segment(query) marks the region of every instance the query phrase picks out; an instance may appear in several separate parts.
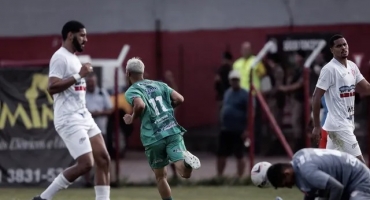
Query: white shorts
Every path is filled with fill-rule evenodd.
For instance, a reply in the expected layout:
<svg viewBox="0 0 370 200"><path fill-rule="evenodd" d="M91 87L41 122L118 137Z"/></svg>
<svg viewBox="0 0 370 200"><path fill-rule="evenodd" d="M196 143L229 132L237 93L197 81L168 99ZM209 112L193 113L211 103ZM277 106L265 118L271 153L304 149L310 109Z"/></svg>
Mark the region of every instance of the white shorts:
<svg viewBox="0 0 370 200"><path fill-rule="evenodd" d="M64 142L72 157L75 159L82 155L92 151L91 143L89 138L93 137L101 133L101 131L96 124L90 113L85 111L86 112L81 112L74 114L68 118L64 120L62 124L57 127L56 126L56 130Z"/></svg>
<svg viewBox="0 0 370 200"><path fill-rule="evenodd" d="M328 135L326 148L329 149L333 149L348 153L356 157L362 155L357 139L353 132L349 130L346 130L342 131L327 131Z"/></svg>

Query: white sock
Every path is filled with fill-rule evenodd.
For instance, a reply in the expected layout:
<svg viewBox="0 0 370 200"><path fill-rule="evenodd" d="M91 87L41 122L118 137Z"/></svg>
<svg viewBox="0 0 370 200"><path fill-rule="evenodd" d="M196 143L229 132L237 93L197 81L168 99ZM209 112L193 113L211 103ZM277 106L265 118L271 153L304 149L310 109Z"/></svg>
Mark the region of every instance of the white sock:
<svg viewBox="0 0 370 200"><path fill-rule="evenodd" d="M93 187L95 188L96 200L110 200L110 186L102 185L104 186L97 186Z"/></svg>
<svg viewBox="0 0 370 200"><path fill-rule="evenodd" d="M72 184L66 179L62 173L60 174L59 174L49 186L40 196L42 199L51 200L56 193L60 190L65 189L70 185Z"/></svg>

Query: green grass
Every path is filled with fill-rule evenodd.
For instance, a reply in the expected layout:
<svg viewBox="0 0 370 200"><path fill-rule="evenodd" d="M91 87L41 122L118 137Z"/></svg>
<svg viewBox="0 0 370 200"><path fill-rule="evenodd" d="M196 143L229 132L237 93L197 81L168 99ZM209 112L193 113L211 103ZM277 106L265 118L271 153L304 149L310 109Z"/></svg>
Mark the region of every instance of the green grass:
<svg viewBox="0 0 370 200"><path fill-rule="evenodd" d="M236 186L228 187L224 186L216 187L201 187L197 186L195 187L176 187L172 188L174 200L243 200L247 199L256 200L275 200L275 196L279 196L286 200L293 200L302 199L303 195L296 189L281 189L277 190L270 188L262 189L250 186ZM155 187L124 187L111 190L111 200L161 200L161 199ZM41 187L36 189L0 189L0 200L30 200L34 196L41 192ZM53 200L91 200L95 199L94 194L94 190L92 189L68 189L58 193Z"/></svg>

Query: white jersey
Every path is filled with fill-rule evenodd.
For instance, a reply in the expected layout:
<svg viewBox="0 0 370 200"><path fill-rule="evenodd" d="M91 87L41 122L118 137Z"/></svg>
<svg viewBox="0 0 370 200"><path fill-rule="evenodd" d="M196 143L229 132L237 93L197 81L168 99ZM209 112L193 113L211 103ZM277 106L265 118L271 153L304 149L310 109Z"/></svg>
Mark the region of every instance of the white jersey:
<svg viewBox="0 0 370 200"><path fill-rule="evenodd" d="M325 65L321 71L316 87L317 87L326 91L324 95L326 103L328 109L328 113L323 129L327 131L339 131L348 130L352 132L354 131L354 111L355 89L356 84L363 80L364 78L360 72L356 64L351 61L347 60L347 67L341 64L340 62L333 58L330 62Z"/></svg>
<svg viewBox="0 0 370 200"><path fill-rule="evenodd" d="M81 110L86 108L85 98L86 90L86 84L85 79L82 78L80 81L74 84L64 91L53 95L54 103L54 123L56 128L64 123L65 119ZM55 52L50 61L49 77L56 77L62 79L66 79L70 77L79 72L82 66L81 62L76 55L70 52L63 47L62 47Z"/></svg>

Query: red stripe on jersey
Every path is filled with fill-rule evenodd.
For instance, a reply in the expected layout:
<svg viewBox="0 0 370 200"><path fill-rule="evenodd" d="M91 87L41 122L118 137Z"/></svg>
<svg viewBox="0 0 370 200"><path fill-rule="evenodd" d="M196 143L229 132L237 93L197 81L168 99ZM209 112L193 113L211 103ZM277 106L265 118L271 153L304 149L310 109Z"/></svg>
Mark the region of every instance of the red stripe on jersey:
<svg viewBox="0 0 370 200"><path fill-rule="evenodd" d="M75 86L75 91L86 91L86 87L82 86Z"/></svg>

